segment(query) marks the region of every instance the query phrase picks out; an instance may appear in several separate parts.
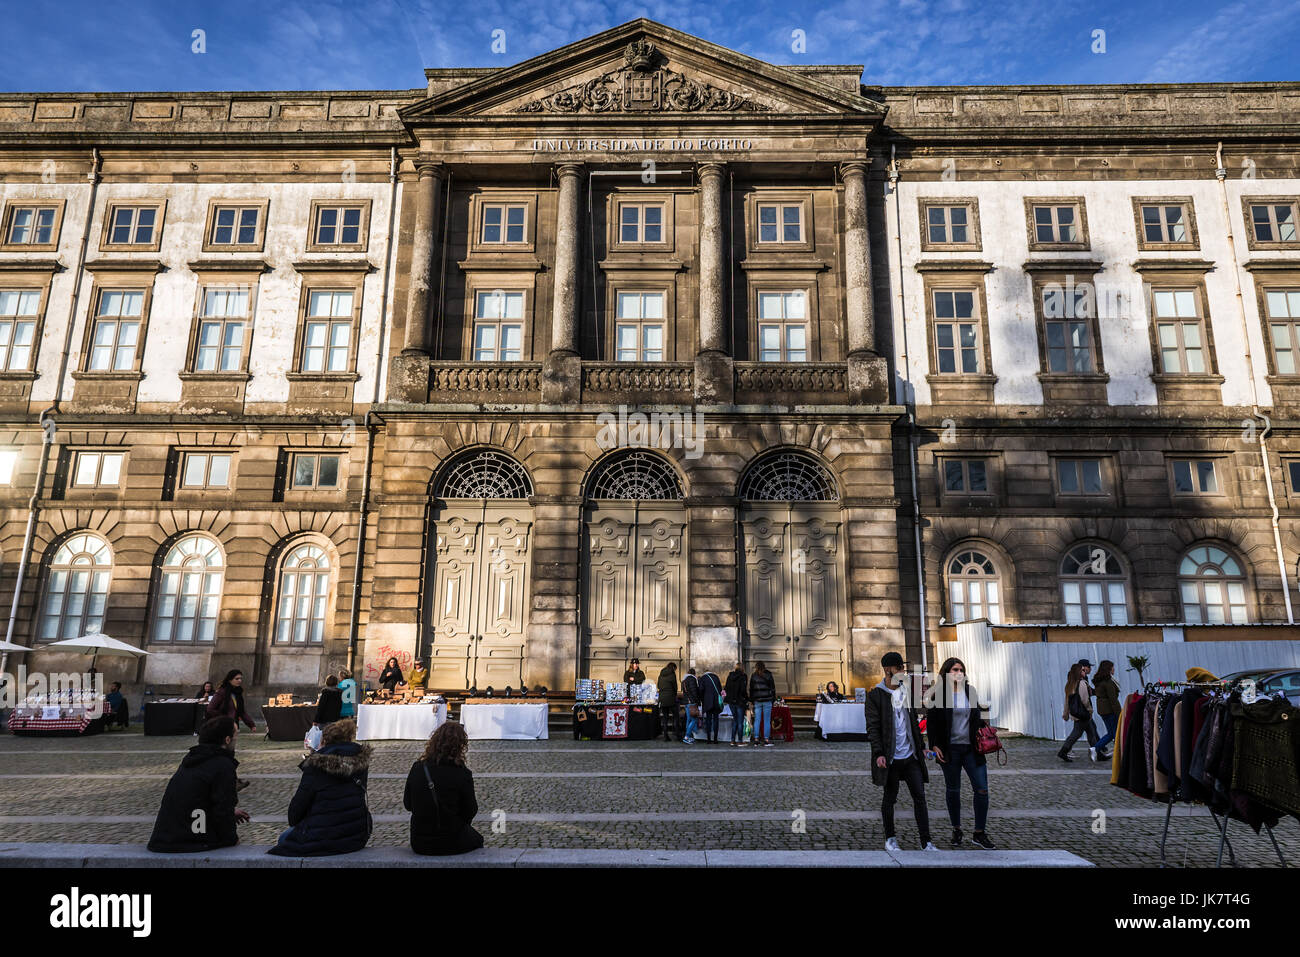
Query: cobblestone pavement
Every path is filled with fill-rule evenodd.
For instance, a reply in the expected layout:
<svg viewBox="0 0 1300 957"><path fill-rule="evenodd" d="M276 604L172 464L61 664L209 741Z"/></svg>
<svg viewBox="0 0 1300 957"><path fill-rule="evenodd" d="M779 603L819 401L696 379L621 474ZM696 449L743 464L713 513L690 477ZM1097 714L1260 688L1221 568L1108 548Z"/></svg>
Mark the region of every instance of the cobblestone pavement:
<svg viewBox="0 0 1300 957"><path fill-rule="evenodd" d="M554 738L547 742L476 742L469 753L480 805L478 825L489 846L609 848L800 850L874 850L883 847L879 789L871 784L866 744L799 741L767 749L643 742L580 742ZM81 739L0 737L0 842L145 843L162 793L190 741L180 737L145 737L134 731ZM1063 849L1108 867L1158 865L1164 808L1109 785L1108 769L1091 764L1082 748L1071 766L1058 761L1052 741L1009 739L1010 763L1001 768L990 762L991 836L1003 850ZM300 747L246 735L239 740L240 774L253 782L240 798L254 820L241 831L245 842L270 845L284 825L284 812L299 780ZM408 833L401 795L406 775L420 747L417 742L375 743L368 799L377 824L372 844L404 844ZM1168 860L1178 866L1213 867L1219 831L1204 808L1179 808L1169 829ZM1234 822L1230 835L1239 864L1279 866L1268 838ZM936 843L946 848L949 829L941 775L933 763L927 797ZM1300 822L1288 818L1275 831L1287 860L1300 864ZM918 847L911 807L904 788L897 813L900 842L905 850ZM971 790L963 782L963 817L970 832Z"/></svg>

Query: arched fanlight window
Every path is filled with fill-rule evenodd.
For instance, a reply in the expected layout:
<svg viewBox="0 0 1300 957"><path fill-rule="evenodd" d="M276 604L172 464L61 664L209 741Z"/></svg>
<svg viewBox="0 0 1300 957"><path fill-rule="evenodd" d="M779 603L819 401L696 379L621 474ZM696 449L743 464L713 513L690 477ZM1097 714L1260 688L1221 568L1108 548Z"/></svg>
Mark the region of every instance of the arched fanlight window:
<svg viewBox="0 0 1300 957"><path fill-rule="evenodd" d="M1179 569L1179 587L1184 621L1189 624L1212 623L1244 623L1248 621L1245 575L1238 561L1221 548L1204 545L1190 549L1181 561Z"/></svg>
<svg viewBox="0 0 1300 957"><path fill-rule="evenodd" d="M532 496L533 488L527 473L519 463L509 456L492 450L477 450L457 459L447 468L439 483L437 497L447 499L522 499Z"/></svg>
<svg viewBox="0 0 1300 957"><path fill-rule="evenodd" d="M602 462L590 480L588 498L604 500L680 500L683 496L677 473L663 458L652 453L634 450L609 458Z"/></svg>
<svg viewBox="0 0 1300 957"><path fill-rule="evenodd" d="M757 461L746 473L740 484L740 496L743 500L784 502L799 501L837 501L838 497L833 480L824 467L812 457L798 452L785 451L765 456Z"/></svg>
<svg viewBox="0 0 1300 957"><path fill-rule="evenodd" d="M1001 623L1001 595L1000 576L994 563L982 552L973 549L958 552L948 561L947 572L949 601L949 621L955 623L982 618L986 618L993 623Z"/></svg>
<svg viewBox="0 0 1300 957"><path fill-rule="evenodd" d="M169 550L162 564L158 598L154 615L153 640L161 642L215 641L224 575L224 559L217 543L204 535L191 535L180 540Z"/></svg>
<svg viewBox="0 0 1300 957"><path fill-rule="evenodd" d="M103 538L91 533L81 533L71 537L58 549L50 566L45 599L38 632L41 641L65 640L101 631L111 580L113 558L111 548Z"/></svg>
<svg viewBox="0 0 1300 957"><path fill-rule="evenodd" d="M1086 543L1074 546L1061 561L1060 584L1066 624L1128 624L1127 578L1120 563L1110 551L1099 545Z"/></svg>
<svg viewBox="0 0 1300 957"><path fill-rule="evenodd" d="M328 612L331 605L330 566L328 553L319 545L306 543L293 548L284 559L281 570L274 642L280 645L303 645L323 643Z"/></svg>

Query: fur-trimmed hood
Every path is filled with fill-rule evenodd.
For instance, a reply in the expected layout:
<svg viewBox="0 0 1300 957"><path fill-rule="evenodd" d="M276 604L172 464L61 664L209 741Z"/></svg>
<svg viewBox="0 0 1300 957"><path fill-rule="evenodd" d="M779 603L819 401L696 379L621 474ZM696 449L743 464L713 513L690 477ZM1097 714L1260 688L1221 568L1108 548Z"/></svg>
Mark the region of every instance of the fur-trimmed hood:
<svg viewBox="0 0 1300 957"><path fill-rule="evenodd" d="M349 778L368 770L372 751L371 745L347 742L326 746L305 758L299 766L303 770L314 769L335 777Z"/></svg>

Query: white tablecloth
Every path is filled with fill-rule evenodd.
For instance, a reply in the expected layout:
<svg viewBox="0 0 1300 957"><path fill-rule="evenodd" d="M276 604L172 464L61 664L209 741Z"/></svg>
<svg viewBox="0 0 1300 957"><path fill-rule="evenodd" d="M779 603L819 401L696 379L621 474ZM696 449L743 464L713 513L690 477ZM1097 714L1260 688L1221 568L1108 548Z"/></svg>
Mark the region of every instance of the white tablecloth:
<svg viewBox="0 0 1300 957"><path fill-rule="evenodd" d="M470 739L543 740L548 739L547 705L543 703L533 704L466 704L462 706L460 721Z"/></svg>
<svg viewBox="0 0 1300 957"><path fill-rule="evenodd" d="M357 740L379 740L390 739L427 740L434 730L447 720L447 704L436 705L428 704L393 705L358 705Z"/></svg>
<svg viewBox="0 0 1300 957"><path fill-rule="evenodd" d="M816 703L814 718L823 735L845 733L866 734L865 707L863 703L852 702L835 704Z"/></svg>

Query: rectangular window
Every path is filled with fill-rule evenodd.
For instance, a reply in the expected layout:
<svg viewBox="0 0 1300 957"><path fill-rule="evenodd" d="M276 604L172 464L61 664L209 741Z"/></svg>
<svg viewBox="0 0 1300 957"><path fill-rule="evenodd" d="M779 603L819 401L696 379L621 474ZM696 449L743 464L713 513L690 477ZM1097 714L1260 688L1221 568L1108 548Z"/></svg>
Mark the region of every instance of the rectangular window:
<svg viewBox="0 0 1300 957"><path fill-rule="evenodd" d="M156 222L158 214L158 207L152 206L113 206L111 210L109 232L107 241L109 245L120 246L146 246L153 247L156 243Z"/></svg>
<svg viewBox="0 0 1300 957"><path fill-rule="evenodd" d="M246 327L249 317L250 291L248 287L208 288L203 289L194 372L220 372L237 371L241 368Z"/></svg>
<svg viewBox="0 0 1300 957"><path fill-rule="evenodd" d="M12 484L15 470L19 455L17 450L9 449L4 450L0 450L0 485L8 486Z"/></svg>
<svg viewBox="0 0 1300 957"><path fill-rule="evenodd" d="M1187 210L1183 204L1168 205L1160 204L1143 204L1140 208L1143 234L1142 239L1145 244L1184 244L1190 241Z"/></svg>
<svg viewBox="0 0 1300 957"><path fill-rule="evenodd" d="M35 329L41 296L38 290L0 290L0 370L14 371L29 370L31 365Z"/></svg>
<svg viewBox="0 0 1300 957"><path fill-rule="evenodd" d="M340 481L341 456L337 455L310 453L299 453L292 456L291 473L291 484L293 489L338 489Z"/></svg>
<svg viewBox="0 0 1300 957"><path fill-rule="evenodd" d="M804 290L795 290L787 292L759 292L758 297L758 328L759 362L806 362L808 357L807 295Z"/></svg>
<svg viewBox="0 0 1300 957"><path fill-rule="evenodd" d="M304 327L304 344L301 372L339 373L347 372L350 366L350 353L354 292L350 290L314 290L309 293L307 317Z"/></svg>
<svg viewBox="0 0 1300 957"><path fill-rule="evenodd" d="M1160 371L1169 374L1204 374L1209 371L1202 318L1199 309L1199 296L1195 288L1153 290L1152 299L1157 341L1160 353Z"/></svg>
<svg viewBox="0 0 1300 957"><path fill-rule="evenodd" d="M1218 494L1220 490L1216 475L1214 460L1194 459L1192 460L1176 460L1172 463L1174 490L1176 494Z"/></svg>
<svg viewBox="0 0 1300 957"><path fill-rule="evenodd" d="M970 233L970 216L969 207L965 205L956 206L930 206L926 208L926 226L928 243L933 245L954 244L966 244L972 241Z"/></svg>
<svg viewBox="0 0 1300 957"><path fill-rule="evenodd" d="M228 488L232 455L228 453L212 453L188 452L183 455L182 488Z"/></svg>
<svg viewBox="0 0 1300 957"><path fill-rule="evenodd" d="M1292 494L1300 495L1300 460L1288 462L1288 471Z"/></svg>
<svg viewBox="0 0 1300 957"><path fill-rule="evenodd" d="M125 290L103 289L99 294L97 311L94 319L88 370L100 372L133 370L135 366L139 332L143 318L144 292L140 290Z"/></svg>
<svg viewBox="0 0 1300 957"><path fill-rule="evenodd" d="M522 325L524 298L524 292L495 290L490 292L480 291L475 294L475 315L473 353L474 361L519 361L522 357Z"/></svg>
<svg viewBox="0 0 1300 957"><path fill-rule="evenodd" d="M213 212L211 233L209 239L209 244L215 246L248 246L257 244L259 235L259 222L262 206L216 206Z"/></svg>
<svg viewBox="0 0 1300 957"><path fill-rule="evenodd" d="M1057 473L1060 492L1066 495L1096 495L1105 494L1102 476L1101 459L1057 459Z"/></svg>
<svg viewBox="0 0 1300 957"><path fill-rule="evenodd" d="M619 205L619 242L628 244L643 243L663 243L663 232L664 206L660 204L640 204L624 203Z"/></svg>
<svg viewBox="0 0 1300 957"><path fill-rule="evenodd" d="M989 492L987 459L948 459L943 462L945 491L970 494L983 494Z"/></svg>
<svg viewBox="0 0 1300 957"><path fill-rule="evenodd" d="M1300 289L1266 290L1265 298L1270 344L1273 354L1276 372L1280 375L1297 375L1297 358L1300 348Z"/></svg>
<svg viewBox="0 0 1300 957"><path fill-rule="evenodd" d="M124 457L124 453L96 452L76 452L73 470L73 485L77 487L99 487L116 486L120 483L121 470Z"/></svg>
<svg viewBox="0 0 1300 957"><path fill-rule="evenodd" d="M1033 230L1036 244L1074 244L1082 241L1078 221L1078 206L1072 205L1036 205L1032 206Z"/></svg>
<svg viewBox="0 0 1300 957"><path fill-rule="evenodd" d="M1091 322L1087 314L1091 311L1086 287L1075 287L1072 298L1066 288L1052 282L1042 290L1042 301L1046 347L1047 371L1054 373L1091 373L1095 371Z"/></svg>
<svg viewBox="0 0 1300 957"><path fill-rule="evenodd" d="M763 243L804 243L803 218L803 206L800 202L793 204L758 204L758 242Z"/></svg>
<svg viewBox="0 0 1300 957"><path fill-rule="evenodd" d="M482 216L481 242L485 244L519 244L525 241L526 204L484 204Z"/></svg>
<svg viewBox="0 0 1300 957"><path fill-rule="evenodd" d="M1295 203L1250 204L1251 227L1254 240L1260 243L1272 243L1293 242L1297 241L1297 207Z"/></svg>
<svg viewBox="0 0 1300 957"><path fill-rule="evenodd" d="M58 214L58 206L23 205L10 207L5 240L8 245L51 245L54 241L54 232Z"/></svg>
<svg viewBox="0 0 1300 957"><path fill-rule="evenodd" d="M363 243L362 229L364 208L360 206L319 206L316 210L313 245L320 246L357 246Z"/></svg>
<svg viewBox="0 0 1300 957"><path fill-rule="evenodd" d="M975 294L968 290L935 290L933 294L935 343L938 372L942 374L976 374L981 372L980 359L979 324L975 311Z"/></svg>
<svg viewBox="0 0 1300 957"><path fill-rule="evenodd" d="M659 362L664 360L665 298L663 292L619 292L617 296L615 334L617 361L646 362Z"/></svg>

